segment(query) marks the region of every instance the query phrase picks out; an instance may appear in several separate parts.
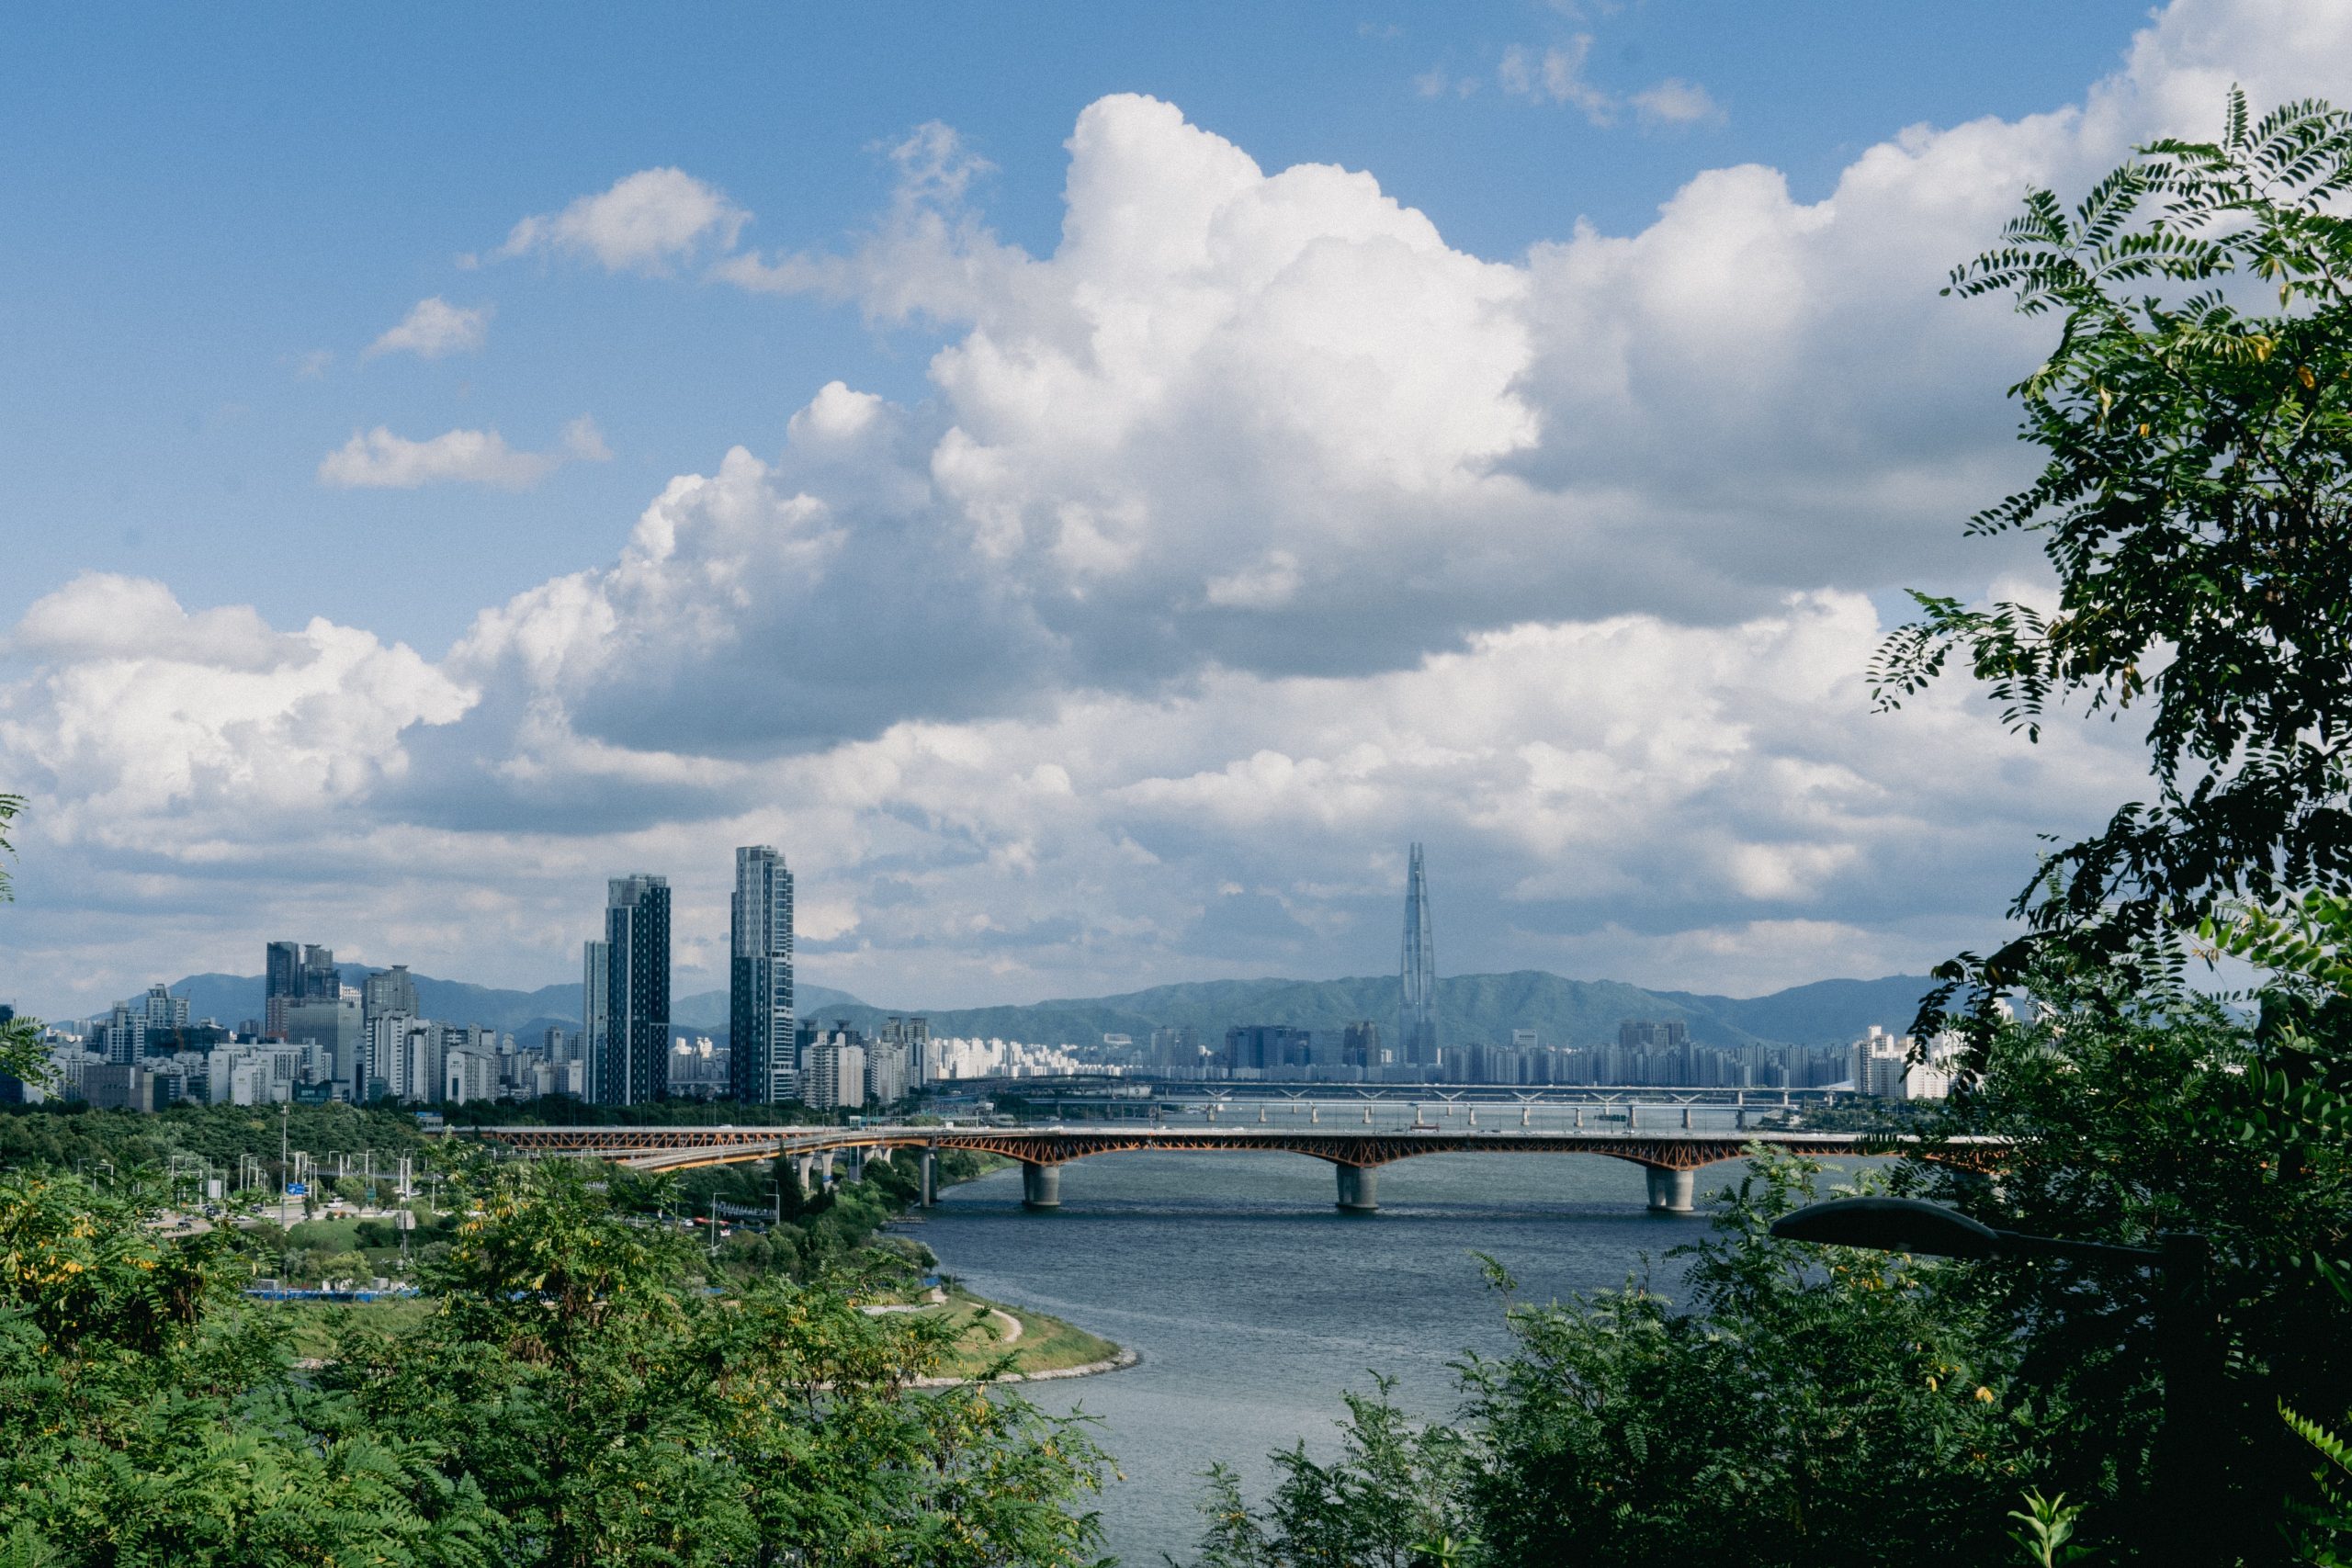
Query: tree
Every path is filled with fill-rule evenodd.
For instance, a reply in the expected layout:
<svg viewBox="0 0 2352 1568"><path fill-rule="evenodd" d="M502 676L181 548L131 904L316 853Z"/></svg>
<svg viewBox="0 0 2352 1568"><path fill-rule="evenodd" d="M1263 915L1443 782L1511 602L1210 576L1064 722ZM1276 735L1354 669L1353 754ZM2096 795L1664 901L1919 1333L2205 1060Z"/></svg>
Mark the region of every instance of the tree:
<svg viewBox="0 0 2352 1568"><path fill-rule="evenodd" d="M1393 1399L1394 1381L1379 1377L1373 1395L1343 1393L1342 1450L1328 1466L1311 1459L1303 1444L1272 1457L1281 1479L1262 1510L1247 1503L1238 1474L1220 1463L1209 1473L1202 1568L1422 1568L1435 1562L1458 1561L1462 1547L1455 1538L1469 1529L1460 1490L1470 1459L1469 1444L1460 1432L1443 1425L1415 1426Z"/></svg>
<svg viewBox="0 0 2352 1568"><path fill-rule="evenodd" d="M1772 1238L1770 1221L1822 1192L1828 1175L1817 1162L1763 1153L1717 1213L1710 1237L1686 1248L1687 1309L1642 1285L1510 1311L1513 1351L1464 1363L1462 1425L1410 1430L1386 1397L1350 1398L1343 1454L1328 1467L1297 1451L1273 1456L1281 1479L1263 1506L1251 1506L1228 1473L1211 1477L1204 1568L1316 1568L1442 1561L1497 1565L1577 1563L1603 1568L1709 1562L1773 1565L1980 1564L1998 1556L2040 1420L2037 1400L2017 1382L2014 1337L1973 1297L1962 1268L1859 1251L1822 1250Z"/></svg>
<svg viewBox="0 0 2352 1568"><path fill-rule="evenodd" d="M2346 809L2352 691L2352 223L2335 209L2352 183L2352 117L2318 101L2287 104L2254 123L2233 90L2219 141L2159 141L2100 180L2074 209L2036 190L1996 247L1953 272L1949 294L2012 293L2021 312L2062 317L2049 359L2011 391L2024 405L2023 437L2048 454L2034 482L1973 518L1971 533L2038 532L2060 583L2055 609L1914 595L1924 614L1886 640L1871 671L1879 703L1892 708L1938 678L1956 653L1991 690L2010 727L2035 739L2053 708L2077 699L2090 714L2146 710L2154 798L2121 806L2099 832L2051 853L2011 908L2028 930L1989 955L1966 954L1944 966L1925 1024L1964 980L1999 994L2054 953L2078 964L2119 964L2142 983L2162 976L2172 931L2233 897L2269 903L2291 889L2343 887L2352 874L2352 816Z"/></svg>
<svg viewBox="0 0 2352 1568"><path fill-rule="evenodd" d="M33 1083L45 1077L45 1066L40 1047L40 1021L30 1018L13 1018L0 1024L0 1072ZM0 792L0 903L14 901L13 881L6 863L16 853L9 833L12 823L25 804L22 795Z"/></svg>
<svg viewBox="0 0 2352 1568"><path fill-rule="evenodd" d="M55 1565L158 1563L284 1565L368 1562L469 1568L493 1561L485 1549L493 1522L469 1486L446 1483L417 1450L352 1427L334 1402L322 1401L293 1381L283 1315L244 1304L237 1293L251 1273L230 1232L168 1239L150 1224L157 1211L141 1201L107 1196L71 1178L0 1174L0 1549L17 1562Z"/></svg>
<svg viewBox="0 0 2352 1568"><path fill-rule="evenodd" d="M479 1486L517 1561L574 1568L612 1563L763 1563L1052 1568L1091 1561L1096 1524L1073 1506L1099 1484L1102 1461L1079 1424L1047 1419L1015 1396L978 1387L921 1392L915 1380L936 1371L961 1325L910 1314L865 1314L839 1277L803 1286L770 1274L715 1293L703 1280L699 1253L673 1231L631 1223L568 1161L464 1177L465 1220L423 1279L439 1304L423 1327L391 1332L355 1314L321 1380L353 1399L368 1429L434 1453L448 1484Z"/></svg>
<svg viewBox="0 0 2352 1568"><path fill-rule="evenodd" d="M374 1278L374 1269L366 1254L356 1249L325 1256L317 1261L316 1268L321 1280L345 1283L363 1287Z"/></svg>

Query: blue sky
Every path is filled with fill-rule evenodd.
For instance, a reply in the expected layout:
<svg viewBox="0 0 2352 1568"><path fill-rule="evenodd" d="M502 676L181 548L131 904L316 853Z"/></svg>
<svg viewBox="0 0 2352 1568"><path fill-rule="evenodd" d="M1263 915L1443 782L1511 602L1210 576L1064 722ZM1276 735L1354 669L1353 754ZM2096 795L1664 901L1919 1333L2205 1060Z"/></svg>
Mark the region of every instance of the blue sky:
<svg viewBox="0 0 2352 1568"><path fill-rule="evenodd" d="M0 72L0 122L17 152L12 220L0 232L10 375L0 397L0 505L21 531L2 614L85 569L159 575L191 604L252 603L278 623L322 613L438 650L483 604L612 552L653 487L707 462L715 444L767 441L816 388L835 378L896 398L921 398L933 333L869 329L855 310L531 265L463 273L453 258L493 247L515 220L646 166L684 167L754 210L759 244L825 248L870 221L889 193L884 147L938 119L996 166L980 193L990 223L1035 254L1050 251L1061 219L1062 145L1083 106L1110 92L1158 95L1272 167L1318 161L1368 171L1471 254L1508 259L1585 220L1626 232L1702 168L1753 161L1786 170L1799 200L1822 196L1852 153L1907 124L2029 112L2064 102L2116 63L2143 7L2127 4L1762 7L1659 2L1565 16L1543 6L707 7L683 28L673 7L253 7L233 27L177 6L20 16ZM528 493L322 494L315 458L356 428L488 423L515 441L542 440L591 408L617 456ZM1670 76L1702 84L1724 118L1663 134L1504 94L1492 78L1505 49L1553 47L1591 36L1590 78L1625 95ZM421 296L496 305L486 352L434 362L357 357ZM1479 88L1430 99L1416 85L1433 69ZM319 352L335 356L314 379L295 372Z"/></svg>
<svg viewBox="0 0 2352 1568"><path fill-rule="evenodd" d="M2352 96L2352 53L2337 7L2278 0L1780 7L1657 1L1586 6L244 8L17 15L0 59L0 124L15 154L0 249L0 520L11 565L0 599L0 784L32 795L18 910L0 925L0 996L76 1009L187 969L244 968L270 935L501 984L566 975L608 874L650 868L681 884L681 966L709 971L731 843L772 839L801 869L810 977L930 1006L1112 989L1205 975L1366 973L1390 964L1404 840L1430 840L1447 969L1533 966L1729 991L1920 965L1986 934L2039 830L2079 826L2133 786L2130 738L2086 732L2025 754L1963 700L1873 720L1858 672L1905 586L2033 585L2031 559L1962 545L1957 523L2020 472L2000 393L2036 340L1996 309L1937 301L1933 286L2037 181L2080 185L2147 134L2209 130L2223 87Z"/></svg>

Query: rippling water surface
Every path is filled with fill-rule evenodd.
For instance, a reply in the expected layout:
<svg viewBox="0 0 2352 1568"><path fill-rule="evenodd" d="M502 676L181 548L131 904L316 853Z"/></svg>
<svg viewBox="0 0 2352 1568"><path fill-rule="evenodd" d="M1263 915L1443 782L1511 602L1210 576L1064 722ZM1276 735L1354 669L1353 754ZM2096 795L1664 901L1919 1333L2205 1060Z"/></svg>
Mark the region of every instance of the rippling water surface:
<svg viewBox="0 0 2352 1568"><path fill-rule="evenodd" d="M1199 1473L1216 1460L1236 1465L1258 1490L1269 1477L1263 1456L1299 1440L1329 1452L1341 1387L1367 1388L1374 1370L1399 1378L1399 1398L1421 1415L1449 1415L1457 1396L1450 1363L1468 1348L1492 1354L1507 1348L1501 1301L1486 1288L1476 1254L1493 1256L1520 1280L1524 1300L1617 1284L1652 1258L1652 1282L1671 1293L1676 1273L1662 1253L1704 1231L1704 1221L1649 1214L1640 1168L1592 1156L1429 1156L1382 1168L1377 1216L1337 1213L1331 1167L1291 1154L1150 1154L1099 1156L1064 1167L1060 1213L1023 1213L1017 1168L949 1190L925 1220L908 1230L935 1249L944 1268L985 1295L1040 1308L1140 1351L1141 1366L1106 1376L1037 1385L1029 1392L1046 1408L1091 1414L1125 1476L1101 1502L1112 1547L1127 1564L1158 1563L1163 1551L1187 1562L1198 1532ZM1701 1191L1725 1184L1738 1168L1724 1164L1702 1173Z"/></svg>

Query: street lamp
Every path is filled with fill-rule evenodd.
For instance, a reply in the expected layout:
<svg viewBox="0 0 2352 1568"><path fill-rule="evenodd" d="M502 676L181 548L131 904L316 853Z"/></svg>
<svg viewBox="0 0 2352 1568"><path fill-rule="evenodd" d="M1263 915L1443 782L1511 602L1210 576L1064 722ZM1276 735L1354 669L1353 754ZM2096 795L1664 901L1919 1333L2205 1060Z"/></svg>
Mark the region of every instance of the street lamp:
<svg viewBox="0 0 2352 1568"><path fill-rule="evenodd" d="M2213 1359L2197 1317L2205 1298L2211 1248L2205 1236L2195 1233L2162 1233L2154 1248L2054 1238L1988 1226L1954 1210L1917 1199L1860 1197L1815 1203L1774 1221L1770 1232L1780 1239L1972 1260L2043 1258L2150 1269L2154 1271L2154 1314L2165 1397L2156 1467L2157 1492L2177 1510L2176 1529L2181 1542L2205 1544L2222 1514L2211 1485L2218 1472L2195 1464L2193 1449L2212 1408Z"/></svg>

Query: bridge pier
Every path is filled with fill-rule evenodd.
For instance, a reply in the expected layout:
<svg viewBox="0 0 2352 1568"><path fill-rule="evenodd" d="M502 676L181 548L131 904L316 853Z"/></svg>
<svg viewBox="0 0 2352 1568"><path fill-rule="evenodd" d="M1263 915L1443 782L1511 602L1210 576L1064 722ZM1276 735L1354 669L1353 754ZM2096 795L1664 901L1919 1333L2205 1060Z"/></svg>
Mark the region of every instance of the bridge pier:
<svg viewBox="0 0 2352 1568"><path fill-rule="evenodd" d="M830 1189L834 1183L835 1151L828 1148L819 1153L820 1190Z"/></svg>
<svg viewBox="0 0 2352 1568"><path fill-rule="evenodd" d="M1334 1167L1337 1174L1337 1207L1343 1213L1370 1213L1377 1211L1377 1170L1376 1167L1339 1164Z"/></svg>
<svg viewBox="0 0 2352 1568"><path fill-rule="evenodd" d="M796 1174L800 1196L805 1199L812 1196L811 1180L814 1166L814 1156L805 1153L797 1156L795 1160Z"/></svg>
<svg viewBox="0 0 2352 1568"><path fill-rule="evenodd" d="M1694 1212L1695 1170L1645 1166L1649 1210L1653 1213L1689 1214Z"/></svg>
<svg viewBox="0 0 2352 1568"><path fill-rule="evenodd" d="M919 1168L919 1202L921 1207L929 1208L935 1206L937 1195L935 1175L935 1146L927 1145L921 1150Z"/></svg>
<svg viewBox="0 0 2352 1568"><path fill-rule="evenodd" d="M1055 1210L1059 1207L1059 1182L1061 1171L1058 1165L1023 1162L1022 1166L1023 1196L1023 1207L1035 1211Z"/></svg>

